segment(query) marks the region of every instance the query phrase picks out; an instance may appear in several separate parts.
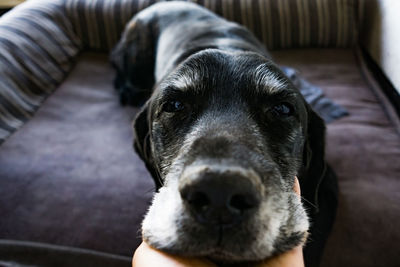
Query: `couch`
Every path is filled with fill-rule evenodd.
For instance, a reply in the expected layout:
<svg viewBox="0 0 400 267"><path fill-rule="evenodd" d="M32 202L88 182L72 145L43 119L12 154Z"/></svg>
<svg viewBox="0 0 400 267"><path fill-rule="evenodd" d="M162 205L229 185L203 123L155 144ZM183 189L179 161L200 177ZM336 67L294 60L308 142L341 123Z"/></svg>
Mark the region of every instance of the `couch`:
<svg viewBox="0 0 400 267"><path fill-rule="evenodd" d="M0 22L0 266L129 266L131 255L140 242L140 223L151 200L154 184L145 167L133 150L131 122L137 112L136 108L119 106L117 93L112 86L114 73L109 63L108 54L119 38L126 22L137 12L156 1L150 0L30 0L3 15ZM370 19L377 9L372 1L336 0L270 1L198 0L197 2L227 18L246 25L269 48L277 64L295 68L309 82L322 89L325 95L347 110L349 114L327 124L326 158L339 178L339 204L336 221L326 246L320 266L363 267L384 266L391 267L400 266L397 245L400 239L400 122L396 107L398 92L391 87L399 89L397 77L393 78L394 59L399 59L399 51L383 54L377 53L376 42L379 35L379 16Z"/></svg>

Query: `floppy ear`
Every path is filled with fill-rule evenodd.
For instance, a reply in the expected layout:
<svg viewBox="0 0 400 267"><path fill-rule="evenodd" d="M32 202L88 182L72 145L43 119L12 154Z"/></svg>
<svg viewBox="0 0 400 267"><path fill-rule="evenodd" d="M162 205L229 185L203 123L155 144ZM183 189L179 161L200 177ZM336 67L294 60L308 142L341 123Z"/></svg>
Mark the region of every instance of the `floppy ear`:
<svg viewBox="0 0 400 267"><path fill-rule="evenodd" d="M159 173L154 163L154 158L151 149L150 131L150 127L149 123L150 121L148 108L149 104L148 105L148 101L142 108L136 117L134 121L134 148L142 160L144 161L147 168L155 182L157 191L162 185Z"/></svg>
<svg viewBox="0 0 400 267"><path fill-rule="evenodd" d="M122 37L111 53L110 60L112 65L116 70L116 76L114 80L114 86L120 94L120 101L122 105L142 106L151 94L151 89L154 83L154 76L155 52L154 45L155 41L152 32L147 23L143 23L135 17L129 23L126 27Z"/></svg>
<svg viewBox="0 0 400 267"><path fill-rule="evenodd" d="M314 205L312 208L314 212L318 212L318 193L319 187L326 174L326 169L327 167L324 156L325 144L325 125L323 119L313 111L311 107L307 104L308 117L306 138L303 150L303 169L300 174L299 180L303 197Z"/></svg>
<svg viewBox="0 0 400 267"><path fill-rule="evenodd" d="M125 50L126 48L124 40L120 40L117 44L113 49L110 55L109 59L113 67L118 70L122 70L124 66L124 62Z"/></svg>
<svg viewBox="0 0 400 267"><path fill-rule="evenodd" d="M115 70L116 72L116 76L115 76L113 81L114 85L114 89L115 88L118 90L122 87L124 82L123 80L124 74L123 75L124 67L124 62L125 50L124 48L125 46L123 41L119 41L115 47L113 49L109 57L109 60L112 66Z"/></svg>

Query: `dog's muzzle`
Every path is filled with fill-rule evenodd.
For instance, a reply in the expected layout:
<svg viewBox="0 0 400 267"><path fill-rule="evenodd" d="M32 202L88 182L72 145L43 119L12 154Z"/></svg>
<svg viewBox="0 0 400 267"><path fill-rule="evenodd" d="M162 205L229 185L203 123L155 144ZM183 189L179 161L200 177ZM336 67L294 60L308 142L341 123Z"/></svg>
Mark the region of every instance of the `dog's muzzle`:
<svg viewBox="0 0 400 267"><path fill-rule="evenodd" d="M261 183L260 178L254 171L236 166L212 165L194 165L194 164L184 169L180 182L179 190L185 206L196 220L198 222L209 227L227 227L235 225L241 222L247 218L253 213L259 205L261 200L261 191L259 187Z"/></svg>

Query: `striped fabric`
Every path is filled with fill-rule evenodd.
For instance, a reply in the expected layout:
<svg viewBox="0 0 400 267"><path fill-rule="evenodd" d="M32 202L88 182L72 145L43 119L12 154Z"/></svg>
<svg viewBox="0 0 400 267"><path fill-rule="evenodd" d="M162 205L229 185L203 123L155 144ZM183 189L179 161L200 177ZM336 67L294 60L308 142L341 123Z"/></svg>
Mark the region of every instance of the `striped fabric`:
<svg viewBox="0 0 400 267"><path fill-rule="evenodd" d="M108 52L117 42L125 25L136 12L156 2L156 0L28 0L0 18L0 143L30 118L44 100L64 79L72 67L76 56L83 47ZM255 33L257 37L265 43L269 49L301 47L352 47L357 37L355 18L358 4L358 0L191 0L212 10L228 19L244 24Z"/></svg>
<svg viewBox="0 0 400 267"><path fill-rule="evenodd" d="M254 32L256 36L266 44L269 49L308 47L350 47L354 45L357 37L356 30L357 5L359 1L355 0L188 0L204 6L226 18L244 25ZM125 25L136 12L158 1L152 0L67 0L66 9L77 33L87 48L105 51L109 51L117 42Z"/></svg>
<svg viewBox="0 0 400 267"><path fill-rule="evenodd" d="M81 46L80 40L76 37L69 20L65 14L62 0L32 0L17 7L14 11L7 13L0 18L0 143L14 131L23 125L33 114L44 100L60 83L66 76L72 67L73 59L79 51Z"/></svg>

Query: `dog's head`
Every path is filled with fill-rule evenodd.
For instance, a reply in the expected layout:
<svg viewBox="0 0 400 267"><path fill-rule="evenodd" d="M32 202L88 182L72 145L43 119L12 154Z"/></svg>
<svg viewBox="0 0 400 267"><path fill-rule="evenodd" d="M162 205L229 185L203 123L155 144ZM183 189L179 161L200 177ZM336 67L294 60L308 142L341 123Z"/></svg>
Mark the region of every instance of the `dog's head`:
<svg viewBox="0 0 400 267"><path fill-rule="evenodd" d="M160 82L135 121L135 148L154 177L158 190L142 225L143 239L153 247L172 253L194 256L206 256L218 261L245 261L260 260L289 249L305 241L309 224L305 210L299 198L293 191L294 177L298 174L304 196L313 201L316 194L323 162L323 146L324 124L308 105L299 92L277 67L269 60L254 53L246 52L233 53L216 50L207 50L191 56Z"/></svg>

